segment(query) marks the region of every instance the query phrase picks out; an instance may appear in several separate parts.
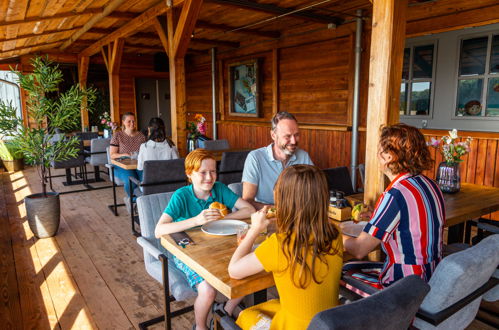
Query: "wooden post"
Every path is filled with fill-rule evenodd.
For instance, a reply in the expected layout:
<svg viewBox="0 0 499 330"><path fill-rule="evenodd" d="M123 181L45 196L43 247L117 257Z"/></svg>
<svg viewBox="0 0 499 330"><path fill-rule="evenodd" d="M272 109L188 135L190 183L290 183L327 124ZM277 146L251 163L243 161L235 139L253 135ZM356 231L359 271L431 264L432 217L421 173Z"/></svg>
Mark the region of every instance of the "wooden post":
<svg viewBox="0 0 499 330"><path fill-rule="evenodd" d="M88 72L89 62L89 56L82 56L78 58L78 73L80 88L84 89L86 88ZM82 100L80 111L81 115L81 126L83 132L85 127L89 128L89 122L88 107L86 95Z"/></svg>
<svg viewBox="0 0 499 330"><path fill-rule="evenodd" d="M185 69L185 63L184 59L197 18L201 9L202 0L185 0L177 23L177 13L174 7L167 11L167 33L169 64L170 87L171 99L171 111L172 137L182 157L187 153L186 142L186 111L187 113L186 102Z"/></svg>
<svg viewBox="0 0 499 330"><path fill-rule="evenodd" d="M383 173L379 169L377 155L379 139L379 130L384 125L396 123L399 119L399 100L403 58L403 51L405 39L406 16L407 0L374 0L371 40L367 121L366 152L366 178L364 198L365 203L373 205L385 188L385 181Z"/></svg>
<svg viewBox="0 0 499 330"><path fill-rule="evenodd" d="M272 51L272 106L272 114L275 115L279 110L279 55L279 51L277 48L273 48Z"/></svg>
<svg viewBox="0 0 499 330"><path fill-rule="evenodd" d="M119 72L123 50L124 44L124 39L120 38L115 41L110 43L107 47L107 53L105 49L101 49L101 52L108 71L109 84L110 104L110 114L112 122L120 122L119 99Z"/></svg>

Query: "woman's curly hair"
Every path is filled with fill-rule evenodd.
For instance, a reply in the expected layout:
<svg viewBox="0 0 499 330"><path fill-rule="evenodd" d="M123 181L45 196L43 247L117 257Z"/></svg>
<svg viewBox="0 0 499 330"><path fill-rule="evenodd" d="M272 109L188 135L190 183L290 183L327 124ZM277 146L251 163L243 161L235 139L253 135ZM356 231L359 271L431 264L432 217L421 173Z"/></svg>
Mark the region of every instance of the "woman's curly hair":
<svg viewBox="0 0 499 330"><path fill-rule="evenodd" d="M386 126L381 129L380 144L381 149L380 152L387 152L391 154L392 159L387 165L393 174L398 174L404 172L408 172L415 176L431 168L433 164L433 160L423 135L417 128L404 124L400 123L390 126Z"/></svg>

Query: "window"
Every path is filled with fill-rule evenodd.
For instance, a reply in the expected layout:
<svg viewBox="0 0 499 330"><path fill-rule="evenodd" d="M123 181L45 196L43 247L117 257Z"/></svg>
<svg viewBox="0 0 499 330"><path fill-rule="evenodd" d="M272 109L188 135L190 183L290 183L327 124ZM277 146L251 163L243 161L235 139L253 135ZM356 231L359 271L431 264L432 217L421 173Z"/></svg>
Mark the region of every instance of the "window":
<svg viewBox="0 0 499 330"><path fill-rule="evenodd" d="M459 65L457 81L457 99L455 113L456 116L465 117L499 117L499 35L491 35L465 39L461 39L459 58Z"/></svg>
<svg viewBox="0 0 499 330"><path fill-rule="evenodd" d="M22 118L21 104L20 95L20 90L15 76L12 72L8 71L4 71L0 70L0 100L6 103L11 103L17 110L17 114L19 118Z"/></svg>
<svg viewBox="0 0 499 330"><path fill-rule="evenodd" d="M431 111L434 70L435 44L424 45L412 46L404 49L403 69L400 96L400 115L412 116L417 115L429 116Z"/></svg>

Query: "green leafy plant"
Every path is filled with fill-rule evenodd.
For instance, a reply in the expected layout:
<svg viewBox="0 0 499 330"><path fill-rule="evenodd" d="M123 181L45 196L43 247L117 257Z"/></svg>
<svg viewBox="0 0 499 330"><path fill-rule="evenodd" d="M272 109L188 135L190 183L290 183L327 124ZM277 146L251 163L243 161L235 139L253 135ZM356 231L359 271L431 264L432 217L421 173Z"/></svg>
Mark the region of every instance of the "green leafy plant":
<svg viewBox="0 0 499 330"><path fill-rule="evenodd" d="M17 159L22 159L23 157L22 152L17 148L15 144L9 141L0 141L0 158L1 160L10 161Z"/></svg>
<svg viewBox="0 0 499 330"><path fill-rule="evenodd" d="M33 71L25 74L19 71L13 70L17 77L20 87L24 90L26 97L26 106L30 124L26 126L16 115L16 109L10 104L6 104L0 100L0 134L6 135L12 138L11 142L23 155L27 164L37 166L44 196L46 196L46 186L48 178L48 168L52 162L63 161L77 156L79 143L77 137L61 138L55 129L63 130L68 129L73 125L75 117L80 116L80 108L84 97L86 97L88 106L92 106L95 100L95 89L83 89L76 85L71 86L66 92L60 92L58 86L63 80L62 72L57 65L46 57L34 57L32 61Z"/></svg>

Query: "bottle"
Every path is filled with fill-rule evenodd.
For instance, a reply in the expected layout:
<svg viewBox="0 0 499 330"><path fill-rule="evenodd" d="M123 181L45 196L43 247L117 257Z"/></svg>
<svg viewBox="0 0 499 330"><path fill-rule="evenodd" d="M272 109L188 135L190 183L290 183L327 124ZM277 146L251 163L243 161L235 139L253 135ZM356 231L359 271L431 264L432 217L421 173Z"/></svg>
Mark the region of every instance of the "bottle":
<svg viewBox="0 0 499 330"><path fill-rule="evenodd" d="M335 207L336 207L337 200L335 191L333 190L331 190L330 193L330 206Z"/></svg>

